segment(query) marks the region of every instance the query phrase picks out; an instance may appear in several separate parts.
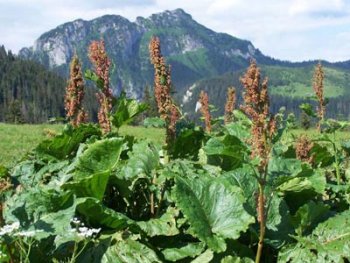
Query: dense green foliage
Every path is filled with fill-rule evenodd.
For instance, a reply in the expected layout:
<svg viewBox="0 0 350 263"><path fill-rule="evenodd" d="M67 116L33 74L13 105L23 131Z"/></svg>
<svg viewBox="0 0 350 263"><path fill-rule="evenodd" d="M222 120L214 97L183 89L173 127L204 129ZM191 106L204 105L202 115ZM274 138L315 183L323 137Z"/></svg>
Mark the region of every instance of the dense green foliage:
<svg viewBox="0 0 350 263"><path fill-rule="evenodd" d="M1 169L1 180L13 184L0 196L5 203L3 215L8 227L2 229L0 250L8 256L15 246L20 245L24 249L21 253L12 254L13 259L20 256L22 261L39 262L71 260L77 262L192 262L253 262L258 238L256 203L257 186L255 165L257 160L250 160L250 146L245 142L250 136L250 122L243 114L235 111L235 122L224 126L217 126L212 134L204 134L200 127L179 126L177 139L174 145L186 145L172 150L166 159L160 145L147 140L113 133L103 136L95 125L83 125L75 129L66 125L61 134L41 142L29 155L10 170ZM301 258L310 262L340 262L349 258L346 244L350 241L346 228L349 213L350 195L348 168L349 143L335 143L330 135L314 135L314 160L311 164L295 159L294 138L289 135L281 141L276 137L270 161L266 186L267 230L262 262L300 262ZM290 133L284 128L286 123L282 121L283 133ZM199 146L194 138L199 140Z"/></svg>

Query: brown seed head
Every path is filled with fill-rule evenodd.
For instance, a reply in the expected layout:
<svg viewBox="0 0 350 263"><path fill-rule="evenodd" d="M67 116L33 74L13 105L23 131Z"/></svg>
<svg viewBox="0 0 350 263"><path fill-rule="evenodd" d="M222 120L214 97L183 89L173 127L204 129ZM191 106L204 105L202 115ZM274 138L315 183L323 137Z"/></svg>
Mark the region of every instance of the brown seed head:
<svg viewBox="0 0 350 263"><path fill-rule="evenodd" d="M87 121L87 118L83 119L79 119L79 114L82 109L82 102L85 94L84 89L84 81L82 75L81 65L79 60L77 56L75 55L72 60L70 66L70 78L68 84L66 88L65 101L65 105L66 115L70 120L70 121L73 126L77 126L81 123Z"/></svg>
<svg viewBox="0 0 350 263"><path fill-rule="evenodd" d="M112 91L110 88L109 74L109 70L111 65L111 62L107 55L105 48L105 45L103 40L99 41L94 41L90 44L89 49L89 56L90 60L95 67L95 71L97 75L103 82L103 88L97 95L98 100L100 104L100 108L98 112L98 117L99 123L104 133L107 133L111 131L111 124L109 119L109 115L112 108L112 97L113 99ZM83 111L81 114L81 120L85 114Z"/></svg>
<svg viewBox="0 0 350 263"><path fill-rule="evenodd" d="M205 123L206 130L209 134L211 131L211 116L209 108L209 98L207 93L203 91L202 90L199 97L199 101L201 105L201 106L200 110L204 119Z"/></svg>
<svg viewBox="0 0 350 263"><path fill-rule="evenodd" d="M233 112L235 108L236 100L236 90L234 87L230 87L227 92L227 99L225 107L225 110L224 123L227 124L233 121Z"/></svg>
<svg viewBox="0 0 350 263"><path fill-rule="evenodd" d="M175 138L176 132L175 134L176 123L180 117L180 113L174 103L171 97L171 88L172 84L171 79L171 69L170 65L166 65L165 60L161 53L160 41L158 37L152 37L149 46L150 60L154 67L154 93L157 104L158 111L161 118L165 120L166 124L166 141L169 148Z"/></svg>
<svg viewBox="0 0 350 263"><path fill-rule="evenodd" d="M296 158L304 162L307 162L311 164L313 161L313 157L310 152L314 145L314 143L306 136L308 135L301 135L297 140L295 144Z"/></svg>
<svg viewBox="0 0 350 263"><path fill-rule="evenodd" d="M318 115L319 119L319 122L317 126L318 130L320 130L320 122L324 120L325 110L324 90L323 84L324 78L324 73L323 68L321 62L319 62L315 68L313 79L313 89L317 97L319 104L317 110Z"/></svg>
<svg viewBox="0 0 350 263"><path fill-rule="evenodd" d="M241 78L241 82L244 88L244 99L245 105L241 106L241 109L252 119L252 126L251 131L252 137L251 141L252 147L252 157L260 157L261 161L260 166L261 169L265 169L268 162L268 156L271 150L270 143L272 137L276 131L276 122L274 118L270 116L269 110L268 81L266 77L261 84L261 79L260 70L257 66L255 61L252 61L245 75Z"/></svg>

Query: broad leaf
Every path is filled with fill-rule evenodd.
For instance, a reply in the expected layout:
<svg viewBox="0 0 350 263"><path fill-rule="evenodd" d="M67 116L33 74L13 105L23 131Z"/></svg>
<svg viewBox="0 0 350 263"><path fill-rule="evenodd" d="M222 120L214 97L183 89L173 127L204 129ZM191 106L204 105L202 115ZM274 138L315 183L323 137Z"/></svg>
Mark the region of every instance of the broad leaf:
<svg viewBox="0 0 350 263"><path fill-rule="evenodd" d="M147 235L151 237L163 235L164 236L173 236L179 234L179 230L177 229L176 222L176 217L178 216L179 212L179 211L174 208L170 207L165 214L164 214L159 218L150 219L149 221L140 221L136 223L143 231L147 233Z"/></svg>
<svg viewBox="0 0 350 263"><path fill-rule="evenodd" d="M219 139L215 137L209 140L204 147L204 151L208 158L208 164L218 165L225 170L231 170L239 167L242 165L246 152L246 148L236 136L227 135Z"/></svg>
<svg viewBox="0 0 350 263"><path fill-rule="evenodd" d="M112 116L112 123L115 127L119 128L123 125L128 123L133 120L134 117L148 109L148 105L143 103L140 103L133 99L128 99L127 100L125 92L124 94L123 92L117 100L115 108L115 112Z"/></svg>
<svg viewBox="0 0 350 263"><path fill-rule="evenodd" d="M246 231L249 225L254 222L254 218L246 212L243 206L245 201L241 189L228 183L227 181L214 178L203 177L198 178L194 178L190 180L176 177L176 183L174 191L176 204L181 210L190 223L191 227L195 234L200 240L205 242L212 249L217 252L224 251L226 248L225 238L238 239L241 232Z"/></svg>
<svg viewBox="0 0 350 263"><path fill-rule="evenodd" d="M98 226L103 226L111 228L116 230L120 230L126 228L126 227L134 224L134 221L129 218L123 214L117 212L110 208L106 207L98 200L94 198L77 198L77 212L82 215L92 224Z"/></svg>
<svg viewBox="0 0 350 263"><path fill-rule="evenodd" d="M189 243L188 245L178 248L168 248L163 250L162 252L166 260L174 262L178 261L182 259L190 257L192 258L197 256L201 254L205 248L205 243Z"/></svg>
<svg viewBox="0 0 350 263"><path fill-rule="evenodd" d="M118 238L114 244L109 247L103 256L101 262L104 263L127 263L153 263L162 262L158 257L156 253L151 248L140 242L131 238L125 238L127 239Z"/></svg>
<svg viewBox="0 0 350 263"><path fill-rule="evenodd" d="M346 260L350 260L350 226L349 222L350 218L350 209L337 215L318 225L311 235L304 238L299 237L295 237L299 244L297 247L284 249L279 256L279 262L343 262Z"/></svg>
<svg viewBox="0 0 350 263"><path fill-rule="evenodd" d="M172 157L172 158L176 159L177 158L187 158L193 160L198 160L198 154L199 150L202 146L202 143L204 139L204 131L201 129L185 129L180 132L180 133L176 138L176 139L173 145L170 153Z"/></svg>
<svg viewBox="0 0 350 263"><path fill-rule="evenodd" d="M292 217L292 221L294 226L296 229L296 233L300 236L306 234L310 232L315 228L318 223L325 219L328 213L329 209L329 207L322 203L315 203L314 201L310 201L304 205L297 210L296 214Z"/></svg>
<svg viewBox="0 0 350 263"><path fill-rule="evenodd" d="M79 157L77 162L76 169L79 172L75 174L74 178L77 179L84 177L87 174L93 174L106 171L112 171L117 167L121 152L126 148L125 142L123 138L108 138L106 139L100 140L88 146L88 147Z"/></svg>
<svg viewBox="0 0 350 263"><path fill-rule="evenodd" d="M78 148L80 143L82 143L89 138L94 135L99 136L101 135L101 131L97 127L93 125L81 125L77 128L72 128L71 126L67 126L64 130L62 134L55 137L51 139L45 140L39 144L35 150L37 153L42 154L50 155L58 159L63 159L71 157L74 155Z"/></svg>
<svg viewBox="0 0 350 263"><path fill-rule="evenodd" d="M125 148L124 140L120 138L110 138L108 139L100 140L88 146L88 147L78 158L73 176L73 181L65 183L62 187L65 189L70 189L79 197L87 196L94 197L102 201L111 171L117 167L121 153Z"/></svg>

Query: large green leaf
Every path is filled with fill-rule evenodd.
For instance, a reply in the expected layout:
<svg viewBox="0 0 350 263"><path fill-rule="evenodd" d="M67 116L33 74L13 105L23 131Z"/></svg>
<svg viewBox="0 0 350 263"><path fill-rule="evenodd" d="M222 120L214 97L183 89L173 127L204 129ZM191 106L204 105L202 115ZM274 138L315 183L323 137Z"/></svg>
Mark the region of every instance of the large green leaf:
<svg viewBox="0 0 350 263"><path fill-rule="evenodd" d="M156 253L149 247L142 243L138 241L133 239L132 237L126 238L118 237L120 238L116 239L114 244L109 247L103 256L101 262L104 263L153 263L162 262L158 257Z"/></svg>
<svg viewBox="0 0 350 263"><path fill-rule="evenodd" d="M171 207L169 207L165 214L164 214L159 218L153 218L147 221L140 221L135 223L143 230L143 231L147 233L147 235L151 237L163 235L164 236L173 236L179 234L179 230L177 228L176 222L176 218L180 212L176 209Z"/></svg>
<svg viewBox="0 0 350 263"><path fill-rule="evenodd" d="M42 239L51 236L64 235L62 234L66 233L71 230L71 221L74 217L76 208L75 202L71 207L59 211L54 213L49 213L45 214L38 220L33 224L34 228L37 232L36 237L38 239Z"/></svg>
<svg viewBox="0 0 350 263"><path fill-rule="evenodd" d="M108 138L96 142L88 146L88 147L78 158L73 176L73 180L64 184L62 187L65 189L69 189L75 193L78 197L87 196L94 197L102 201L111 171L117 167L121 153L125 148L125 141L121 138Z"/></svg>
<svg viewBox="0 0 350 263"><path fill-rule="evenodd" d="M178 261L182 259L190 257L192 258L201 254L205 248L205 243L199 242L201 243L190 243L185 246L178 248L168 248L163 250L162 252L166 260L174 262Z"/></svg>
<svg viewBox="0 0 350 263"><path fill-rule="evenodd" d="M311 176L303 177L296 177L289 180L279 185L276 189L277 190L281 192L295 192L310 191L316 193L323 194L324 191L326 186L326 179L324 175L321 171L317 170L315 170Z"/></svg>
<svg viewBox="0 0 350 263"><path fill-rule="evenodd" d="M83 177L89 174L93 174L106 171L110 171L114 170L117 166L120 156L121 152L126 149L126 145L123 138L108 138L101 140L97 141L90 145L88 147L79 157L77 162L76 169L78 172L74 174L74 179L78 179Z"/></svg>
<svg viewBox="0 0 350 263"><path fill-rule="evenodd" d="M102 200L110 174L110 171L103 171L105 172L101 172L86 176L70 182L68 182L62 185L62 189L70 190L79 197L94 197L100 200Z"/></svg>
<svg viewBox="0 0 350 263"><path fill-rule="evenodd" d="M124 94L123 92L117 100L115 108L115 112L112 116L112 123L115 127L119 128L123 125L128 123L133 120L134 117L148 109L148 105L143 103L140 103L133 99L128 99L127 100L125 92Z"/></svg>
<svg viewBox="0 0 350 263"><path fill-rule="evenodd" d="M239 238L241 232L246 231L249 225L255 221L253 217L246 212L243 206L245 201L241 189L228 183L227 181L216 178L210 178L204 176L190 180L179 177L176 177L176 183L174 191L176 205L180 208L190 224L193 231L200 240L205 242L209 247L215 251L220 252L226 249L225 238L235 239Z"/></svg>
<svg viewBox="0 0 350 263"><path fill-rule="evenodd" d="M202 143L204 139L204 133L203 129L196 128L194 129L186 129L182 130L178 136L177 136L170 153L173 159L174 158L186 158L194 160L198 160L198 154L199 150L202 146Z"/></svg>
<svg viewBox="0 0 350 263"><path fill-rule="evenodd" d="M299 244L295 247L287 247L280 252L279 257L279 262L347 262L344 260L350 260L350 226L349 222L350 218L350 209L333 217L322 223L320 223L310 236L304 237L295 237Z"/></svg>
<svg viewBox="0 0 350 263"><path fill-rule="evenodd" d="M43 215L58 212L70 205L71 199L71 194L67 193L63 193L45 185L41 185L40 187L28 188L10 197L6 202L6 209L4 209L4 216L5 220L11 222L20 221L22 226L28 227L40 219Z"/></svg>
<svg viewBox="0 0 350 263"><path fill-rule="evenodd" d="M208 158L208 164L218 165L223 169L228 171L241 166L243 162L247 149L237 137L231 135L227 135L221 138L214 137L209 140L204 147L204 151Z"/></svg>
<svg viewBox="0 0 350 263"><path fill-rule="evenodd" d="M99 226L103 226L118 230L126 228L126 227L134 224L134 221L129 218L123 214L115 211L103 205L98 199L92 198L77 198L77 212L85 217L91 224Z"/></svg>
<svg viewBox="0 0 350 263"><path fill-rule="evenodd" d="M51 139L45 140L39 144L35 150L38 153L52 156L58 159L63 159L72 157L78 149L80 143L82 143L93 135L100 136L102 132L95 126L90 124L88 125L80 125L77 129L67 125L62 134L55 137Z"/></svg>
<svg viewBox="0 0 350 263"><path fill-rule="evenodd" d="M243 142L247 141L249 139L250 135L250 128L241 124L240 122L233 122L226 125L226 129L229 135L230 135L234 136L238 138Z"/></svg>
<svg viewBox="0 0 350 263"><path fill-rule="evenodd" d="M251 167L247 165L243 165L242 167L231 171L229 171L221 175L221 178L223 178L227 180L233 185L240 187L242 189L244 189L243 194L247 201L246 207L247 207L249 213L253 215L256 213L256 195L258 191L258 183L255 177L254 176L254 171Z"/></svg>
<svg viewBox="0 0 350 263"><path fill-rule="evenodd" d="M159 161L160 159L158 151L154 144L147 141L142 141L133 145L132 151L128 153L129 160L122 168L120 172L117 175L118 178L126 180L133 180L140 176L145 176L149 177L154 169L156 169L159 165Z"/></svg>
<svg viewBox="0 0 350 263"><path fill-rule="evenodd" d="M311 232L318 223L325 219L327 215L329 210L328 206L320 202L318 203L313 202L315 201L310 201L298 209L296 213L292 218L292 222L296 230L296 233L301 236L310 232Z"/></svg>
<svg viewBox="0 0 350 263"><path fill-rule="evenodd" d="M133 187L138 180L142 178L147 178L150 182L154 175L154 171L159 165L160 160L158 148L154 144L147 141L141 141L134 144L132 151L128 151L128 161L121 166L111 177L111 183L116 186L124 198L128 198L132 193Z"/></svg>
<svg viewBox="0 0 350 263"><path fill-rule="evenodd" d="M266 221L266 226L265 243L276 249L280 248L282 245L291 240L290 235L293 234L293 228L291 222L291 218L288 205L283 198L278 196L274 192L273 194L267 193L266 202L267 202L266 207L267 214Z"/></svg>

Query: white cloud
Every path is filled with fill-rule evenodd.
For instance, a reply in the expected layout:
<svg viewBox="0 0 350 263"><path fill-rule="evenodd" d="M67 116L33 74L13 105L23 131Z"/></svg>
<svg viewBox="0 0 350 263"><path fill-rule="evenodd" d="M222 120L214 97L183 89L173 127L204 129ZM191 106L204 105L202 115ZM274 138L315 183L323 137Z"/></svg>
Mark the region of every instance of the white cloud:
<svg viewBox="0 0 350 263"><path fill-rule="evenodd" d="M0 43L16 52L22 47L32 45L35 39L45 32L63 23L80 18L89 20L105 14L119 14L133 21L138 16L147 17L153 13L180 8L191 14L193 18L203 25L216 31L228 33L237 37L249 40L265 54L281 59L298 60L313 59L344 60L350 59L349 49L350 15L350 1L346 0L200 0L179 0L175 1L155 0L106 0L102 1L94 0L10 0L0 0L1 9L0 24L1 22L0 33L2 37Z"/></svg>

